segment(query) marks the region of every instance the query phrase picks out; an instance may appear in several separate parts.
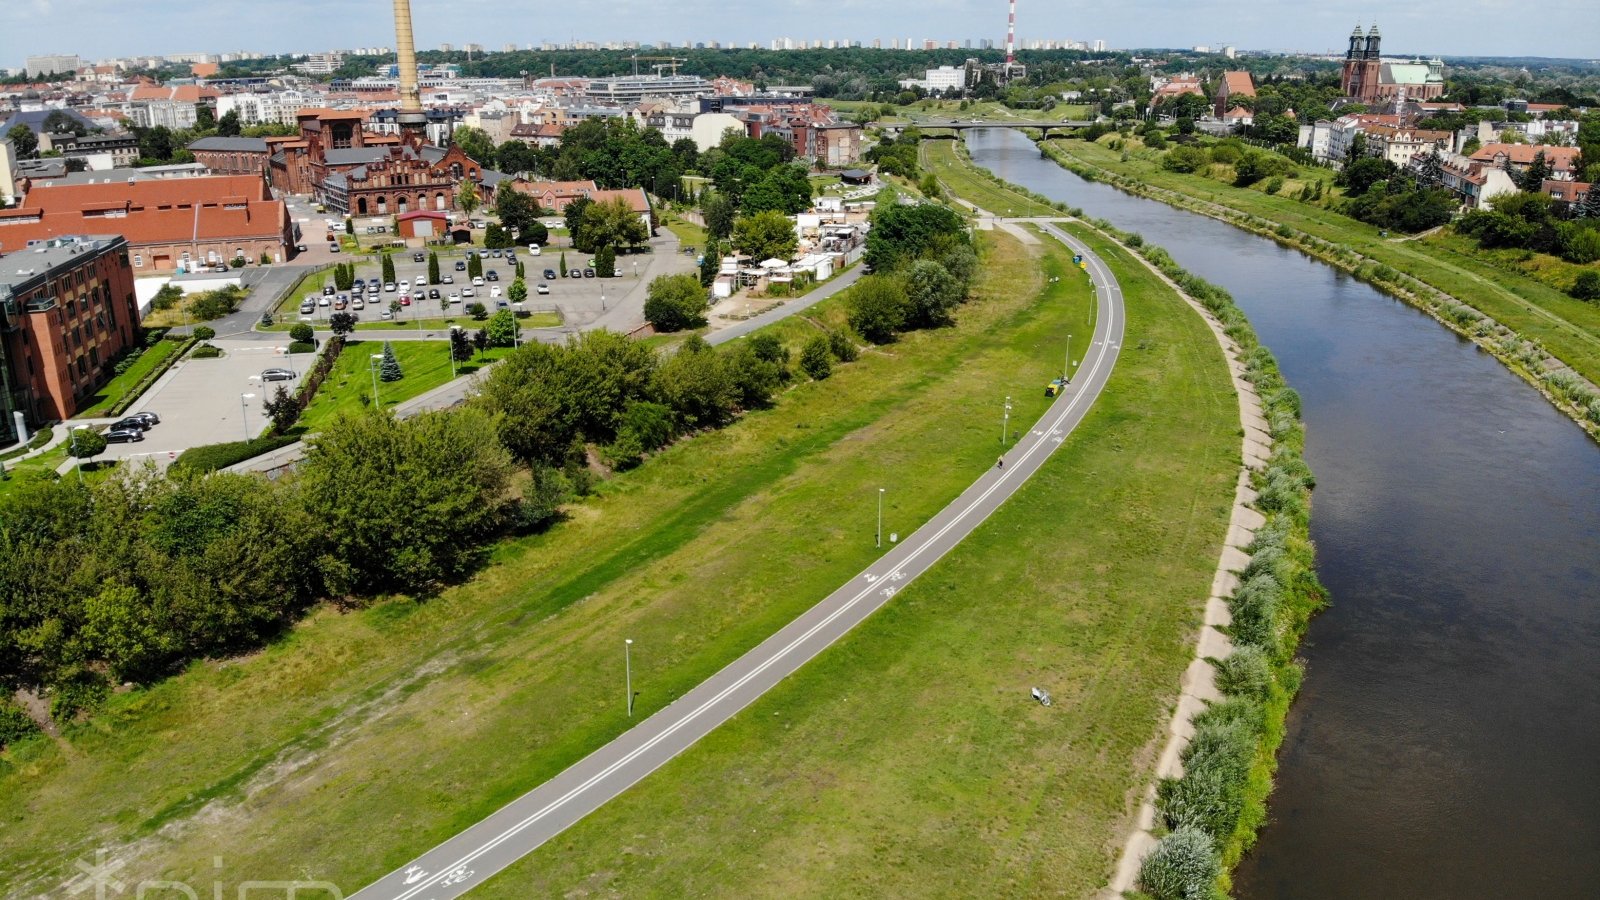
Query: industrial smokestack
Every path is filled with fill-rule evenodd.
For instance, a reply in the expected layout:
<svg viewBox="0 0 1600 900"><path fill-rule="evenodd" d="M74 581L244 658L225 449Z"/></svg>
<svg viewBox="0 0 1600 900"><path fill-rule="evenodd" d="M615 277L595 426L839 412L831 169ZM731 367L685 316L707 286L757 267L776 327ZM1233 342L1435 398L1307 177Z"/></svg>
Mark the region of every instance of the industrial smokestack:
<svg viewBox="0 0 1600 900"><path fill-rule="evenodd" d="M1005 33L1005 63L1008 67L1016 61L1016 0L1011 0L1011 20L1006 22ZM395 0L396 4L404 0Z"/></svg>
<svg viewBox="0 0 1600 900"><path fill-rule="evenodd" d="M402 112L422 113L420 97L419 80L415 52L415 45L409 0L393 0L394 15L396 29L400 107Z"/></svg>

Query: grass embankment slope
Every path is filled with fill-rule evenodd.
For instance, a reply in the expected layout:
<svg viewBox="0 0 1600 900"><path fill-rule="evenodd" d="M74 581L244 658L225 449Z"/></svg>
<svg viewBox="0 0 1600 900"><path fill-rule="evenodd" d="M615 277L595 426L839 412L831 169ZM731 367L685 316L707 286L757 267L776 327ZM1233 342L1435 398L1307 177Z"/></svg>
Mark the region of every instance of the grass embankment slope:
<svg viewBox="0 0 1600 900"><path fill-rule="evenodd" d="M1013 329L1043 282L1016 240L993 234L978 295L954 328L915 335L785 394L773 409L752 414L732 427L685 441L603 487L548 533L502 544L478 578L420 604L400 598L357 612L318 611L272 647L247 658L198 665L159 686L114 697L105 711L56 742L36 738L0 756L1 881L24 893L55 889L75 859L102 846L127 863L122 881L157 873L174 879L326 878L352 890L551 776L628 727L622 704L621 640L633 637L637 714L647 716L748 649L855 574L879 553L872 546L877 488L887 484L886 528L906 533L922 523L993 463L1000 398L1012 394L1017 421L1031 421L1044 409L1043 378L1060 364L1060 332L1087 329L1088 291L1081 281L1064 281L1065 300L1029 311L1039 325ZM774 327L796 350L817 328L798 318ZM807 317L838 325L844 307L833 299L807 312ZM1132 464L1137 445L1119 438L1121 464ZM1155 678L1170 691L1176 669Z"/></svg>
<svg viewBox="0 0 1600 900"><path fill-rule="evenodd" d="M1202 321L1140 264L1099 237L1084 235L1116 272L1127 297L1128 341L1111 382L1087 419L1035 476L978 531L860 628L688 752L477 891L485 899L573 894L641 897L1088 896L1104 885L1172 705L1222 543L1239 463L1237 406L1216 341ZM1053 363L1048 316L1023 313L1004 332L1037 339L1043 353L1018 345L1017 364L1043 373ZM1067 251L1050 241L1047 273L1081 284ZM1033 685L1051 690L1055 706L1043 709L1028 698Z"/></svg>
<svg viewBox="0 0 1600 900"><path fill-rule="evenodd" d="M1026 217L1063 217L1061 211L1008 185L988 179L957 156L957 141L924 141L920 148L922 165L937 178L944 189L953 196L973 204L989 213L1005 216Z"/></svg>
<svg viewBox="0 0 1600 900"><path fill-rule="evenodd" d="M1285 225L1350 250L1413 277L1468 304L1529 339L1537 340L1553 355L1591 381L1600 382L1600 305L1585 303L1512 267L1506 259L1479 251L1450 234L1410 241L1400 236L1380 237L1379 229L1317 205L1300 202L1291 196L1299 182L1287 184L1278 196L1255 189L1243 188L1202 176L1174 173L1161 169L1156 151L1136 150L1124 161L1121 153L1102 144L1072 139L1048 141L1048 147L1081 165L1135 179L1157 189L1174 192L1204 204L1214 204Z"/></svg>
<svg viewBox="0 0 1600 900"><path fill-rule="evenodd" d="M158 340L144 349L135 362L124 372L116 376L104 385L90 398L93 402L76 414L77 418L94 418L108 415L110 408L125 398L142 380L185 346L181 341Z"/></svg>
<svg viewBox="0 0 1600 900"><path fill-rule="evenodd" d="M372 356L382 353L384 342L379 338L370 340L352 340L347 343L311 403L302 414L298 426L309 432L320 431L341 414L358 414L369 407L373 391L372 370L380 364ZM459 376L470 375L510 352L510 348L491 348L452 368L448 341L424 341L407 340L390 342L404 377L394 382L377 381L377 396L385 408L390 408L452 381L453 372ZM311 366L311 356L296 356L297 366Z"/></svg>

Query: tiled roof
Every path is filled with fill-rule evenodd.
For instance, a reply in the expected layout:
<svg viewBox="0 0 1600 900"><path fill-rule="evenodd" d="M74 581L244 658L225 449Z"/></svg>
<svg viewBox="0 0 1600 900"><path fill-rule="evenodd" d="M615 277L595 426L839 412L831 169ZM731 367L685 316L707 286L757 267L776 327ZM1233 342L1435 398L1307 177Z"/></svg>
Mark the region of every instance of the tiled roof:
<svg viewBox="0 0 1600 900"><path fill-rule="evenodd" d="M1229 95L1255 96L1256 92L1250 73L1246 71L1228 71L1223 74L1223 83Z"/></svg>
<svg viewBox="0 0 1600 900"><path fill-rule="evenodd" d="M242 240L281 237L287 226L287 213L283 203L269 198L264 178L257 176L213 176L192 178L158 179L129 183L62 185L34 188L26 195L27 210L0 210L0 253L21 250L31 240L89 232L116 232L135 245L189 243L197 228L201 240ZM108 209L120 213L115 218L102 215Z"/></svg>
<svg viewBox="0 0 1600 900"><path fill-rule="evenodd" d="M1473 160L1481 162L1492 162L1499 156L1503 155L1514 165L1528 165L1532 163L1536 155L1542 151L1547 162L1555 171L1565 171L1571 169L1580 152L1580 148L1525 144L1490 143L1482 145L1478 151L1471 156Z"/></svg>
<svg viewBox="0 0 1600 900"><path fill-rule="evenodd" d="M387 147L360 147L358 148L330 149L324 152L324 161L329 165L360 165L379 161L385 159L390 155Z"/></svg>

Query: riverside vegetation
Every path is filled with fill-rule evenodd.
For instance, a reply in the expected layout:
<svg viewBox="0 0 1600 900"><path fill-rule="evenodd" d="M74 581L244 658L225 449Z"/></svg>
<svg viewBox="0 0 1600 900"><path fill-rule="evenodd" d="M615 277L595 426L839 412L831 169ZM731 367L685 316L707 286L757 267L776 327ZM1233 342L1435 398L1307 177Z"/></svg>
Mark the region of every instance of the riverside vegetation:
<svg viewBox="0 0 1600 900"><path fill-rule="evenodd" d="M1184 776L1158 784L1157 807L1167 832L1141 866L1139 887L1154 900L1200 900L1230 889L1229 871L1251 847L1263 822L1287 712L1303 675L1293 654L1312 615L1326 603L1326 594L1316 577L1309 525L1312 474L1302 457L1304 437L1298 393L1286 385L1269 350L1261 345L1245 315L1226 291L1184 270L1166 252L1102 219L1084 221L1137 253L1212 314L1245 355L1246 378L1256 387L1274 444L1268 466L1252 475L1256 509L1266 518L1249 549L1251 559L1229 604L1233 622L1227 631L1236 649L1227 659L1215 661L1217 687L1227 698L1194 717L1195 734L1182 754ZM1026 208L1025 215L1064 213L1083 220L1083 211L1011 184L962 157L965 145L945 143L931 146L926 155L934 172L969 198Z"/></svg>

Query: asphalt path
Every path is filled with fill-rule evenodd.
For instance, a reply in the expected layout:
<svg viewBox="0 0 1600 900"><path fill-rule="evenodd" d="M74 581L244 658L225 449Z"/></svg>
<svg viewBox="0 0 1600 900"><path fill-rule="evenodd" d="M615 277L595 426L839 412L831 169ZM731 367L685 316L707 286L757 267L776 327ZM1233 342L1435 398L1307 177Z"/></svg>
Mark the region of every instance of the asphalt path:
<svg viewBox="0 0 1600 900"><path fill-rule="evenodd" d="M633 785L743 709L884 605L959 543L1023 484L1086 416L1112 374L1125 331L1121 289L1103 262L1075 239L1048 223L1039 223L1045 232L1084 256L1096 287L1097 315L1093 341L1068 390L1055 400L1025 437L1005 452L1003 467L992 468L938 514L859 575L765 641L692 690L555 777L353 895L351 900L445 900L462 896Z"/></svg>

